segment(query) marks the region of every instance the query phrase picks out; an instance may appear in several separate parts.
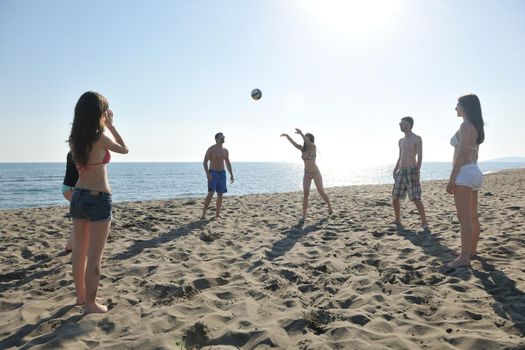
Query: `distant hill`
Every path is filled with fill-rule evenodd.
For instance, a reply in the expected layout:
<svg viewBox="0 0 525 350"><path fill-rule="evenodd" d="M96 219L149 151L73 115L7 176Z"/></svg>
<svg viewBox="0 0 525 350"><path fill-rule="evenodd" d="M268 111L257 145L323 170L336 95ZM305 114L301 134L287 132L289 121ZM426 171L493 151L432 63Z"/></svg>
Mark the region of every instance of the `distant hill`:
<svg viewBox="0 0 525 350"><path fill-rule="evenodd" d="M488 160L483 162L512 162L525 163L525 157L516 156L514 157L506 157Z"/></svg>

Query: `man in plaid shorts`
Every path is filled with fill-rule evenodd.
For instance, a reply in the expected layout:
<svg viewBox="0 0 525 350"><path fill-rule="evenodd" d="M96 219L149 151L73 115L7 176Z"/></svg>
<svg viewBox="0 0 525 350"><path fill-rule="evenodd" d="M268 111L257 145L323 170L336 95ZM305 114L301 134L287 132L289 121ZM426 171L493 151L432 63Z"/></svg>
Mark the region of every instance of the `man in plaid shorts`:
<svg viewBox="0 0 525 350"><path fill-rule="evenodd" d="M403 117L399 124L401 131L406 135L399 140L399 156L393 172L395 182L392 193L395 218L394 224L399 228L402 227L400 215L400 199L406 197L407 193L410 200L415 203L421 219L421 225L424 230L428 230L428 224L426 219L424 207L421 201L420 171L422 160L422 138L412 132L413 122L413 118L409 117Z"/></svg>

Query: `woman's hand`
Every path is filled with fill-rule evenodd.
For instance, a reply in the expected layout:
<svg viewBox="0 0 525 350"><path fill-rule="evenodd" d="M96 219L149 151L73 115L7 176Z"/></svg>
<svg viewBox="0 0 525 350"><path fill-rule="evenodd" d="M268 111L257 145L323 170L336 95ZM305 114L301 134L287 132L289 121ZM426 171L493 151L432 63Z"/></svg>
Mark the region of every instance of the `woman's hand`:
<svg viewBox="0 0 525 350"><path fill-rule="evenodd" d="M295 128L295 133L301 135L302 135L302 131L298 128Z"/></svg>
<svg viewBox="0 0 525 350"><path fill-rule="evenodd" d="M288 137L288 134L284 133L283 133L279 136L282 137Z"/></svg>
<svg viewBox="0 0 525 350"><path fill-rule="evenodd" d="M456 187L454 183L450 181L447 184L446 189L447 193L452 194L454 194L456 189Z"/></svg>
<svg viewBox="0 0 525 350"><path fill-rule="evenodd" d="M113 126L113 114L112 110L109 109L104 112L105 123L108 128Z"/></svg>

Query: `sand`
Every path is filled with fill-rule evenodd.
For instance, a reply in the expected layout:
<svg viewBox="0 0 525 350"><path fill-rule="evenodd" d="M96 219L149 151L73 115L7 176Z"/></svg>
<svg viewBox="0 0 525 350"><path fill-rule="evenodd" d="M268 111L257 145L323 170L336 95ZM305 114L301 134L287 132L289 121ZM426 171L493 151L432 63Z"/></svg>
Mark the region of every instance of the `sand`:
<svg viewBox="0 0 525 350"><path fill-rule="evenodd" d="M432 233L421 232L415 206L408 201L401 204L405 229L398 232L391 224L390 185L340 187L327 189L336 213L328 219L326 207L316 193L312 193L309 217L303 225L298 223L301 212L302 193L225 197L222 224L211 220L199 221L202 199L115 203L112 231L104 254L99 296L110 308L109 313L82 315L82 308L74 306L75 296L69 255L62 251L71 227L66 206L57 207L0 211L0 348L65 349L269 349L517 349L525 347L525 170L511 170L485 176L485 187L480 192L480 211L482 229L478 258L472 262L472 268L449 269L442 266L459 251L459 229L452 197L445 193L445 181L423 182L423 197Z"/></svg>

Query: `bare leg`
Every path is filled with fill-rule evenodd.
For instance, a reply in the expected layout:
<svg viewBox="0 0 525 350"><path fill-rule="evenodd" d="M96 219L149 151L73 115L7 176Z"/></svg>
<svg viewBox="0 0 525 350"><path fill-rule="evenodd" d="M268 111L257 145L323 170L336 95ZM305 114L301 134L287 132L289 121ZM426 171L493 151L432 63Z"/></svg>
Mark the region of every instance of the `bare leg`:
<svg viewBox="0 0 525 350"><path fill-rule="evenodd" d="M472 242L471 256L476 256L477 254L477 247L479 239L480 233L480 225L478 215L478 191L473 191L472 194L471 218L472 222L473 241Z"/></svg>
<svg viewBox="0 0 525 350"><path fill-rule="evenodd" d="M312 178L306 174L305 173L303 180L303 189L304 193L303 198L303 213L302 220L306 219L306 217L308 206L309 192L310 194L311 182Z"/></svg>
<svg viewBox="0 0 525 350"><path fill-rule="evenodd" d="M214 192L208 192L208 193L205 199L204 203L204 207L203 212L201 218L201 220L205 218L206 212L211 202L211 200L214 194Z"/></svg>
<svg viewBox="0 0 525 350"><path fill-rule="evenodd" d="M89 224L87 220L73 219L73 235L75 236L72 254L72 270L76 293L76 304L81 305L85 303L86 298L85 281L86 261L88 246L89 228Z"/></svg>
<svg viewBox="0 0 525 350"><path fill-rule="evenodd" d="M107 312L107 307L96 302L96 297L98 288L98 284L100 279L101 261L102 254L109 232L111 220L104 220L106 221L90 222L89 227L89 246L87 254L87 260L85 277L86 295L86 300L85 313L103 313Z"/></svg>
<svg viewBox="0 0 525 350"><path fill-rule="evenodd" d="M393 204L395 219L394 223L397 224L401 224L400 213L400 199L398 198L394 198L392 202Z"/></svg>
<svg viewBox="0 0 525 350"><path fill-rule="evenodd" d="M423 228L428 227L427 218L426 220L425 210L422 201L419 199L415 199L414 202L415 204L421 219L422 225Z"/></svg>
<svg viewBox="0 0 525 350"><path fill-rule="evenodd" d="M322 178L321 174L318 172L314 177L314 182L317 189L320 195L324 200L327 203L329 216L333 214L333 212L328 195L325 193L323 185Z"/></svg>
<svg viewBox="0 0 525 350"><path fill-rule="evenodd" d="M462 186L457 186L454 195L455 204L456 206L458 219L460 224L461 236L461 251L459 256L454 260L445 265L449 267L454 267L469 266L470 262L470 256L473 243L472 217L471 213L472 199L472 190L470 187Z"/></svg>
<svg viewBox="0 0 525 350"><path fill-rule="evenodd" d="M217 193L216 205L216 209L215 218L218 219L220 218L220 212L222 203L223 195L222 193Z"/></svg>

